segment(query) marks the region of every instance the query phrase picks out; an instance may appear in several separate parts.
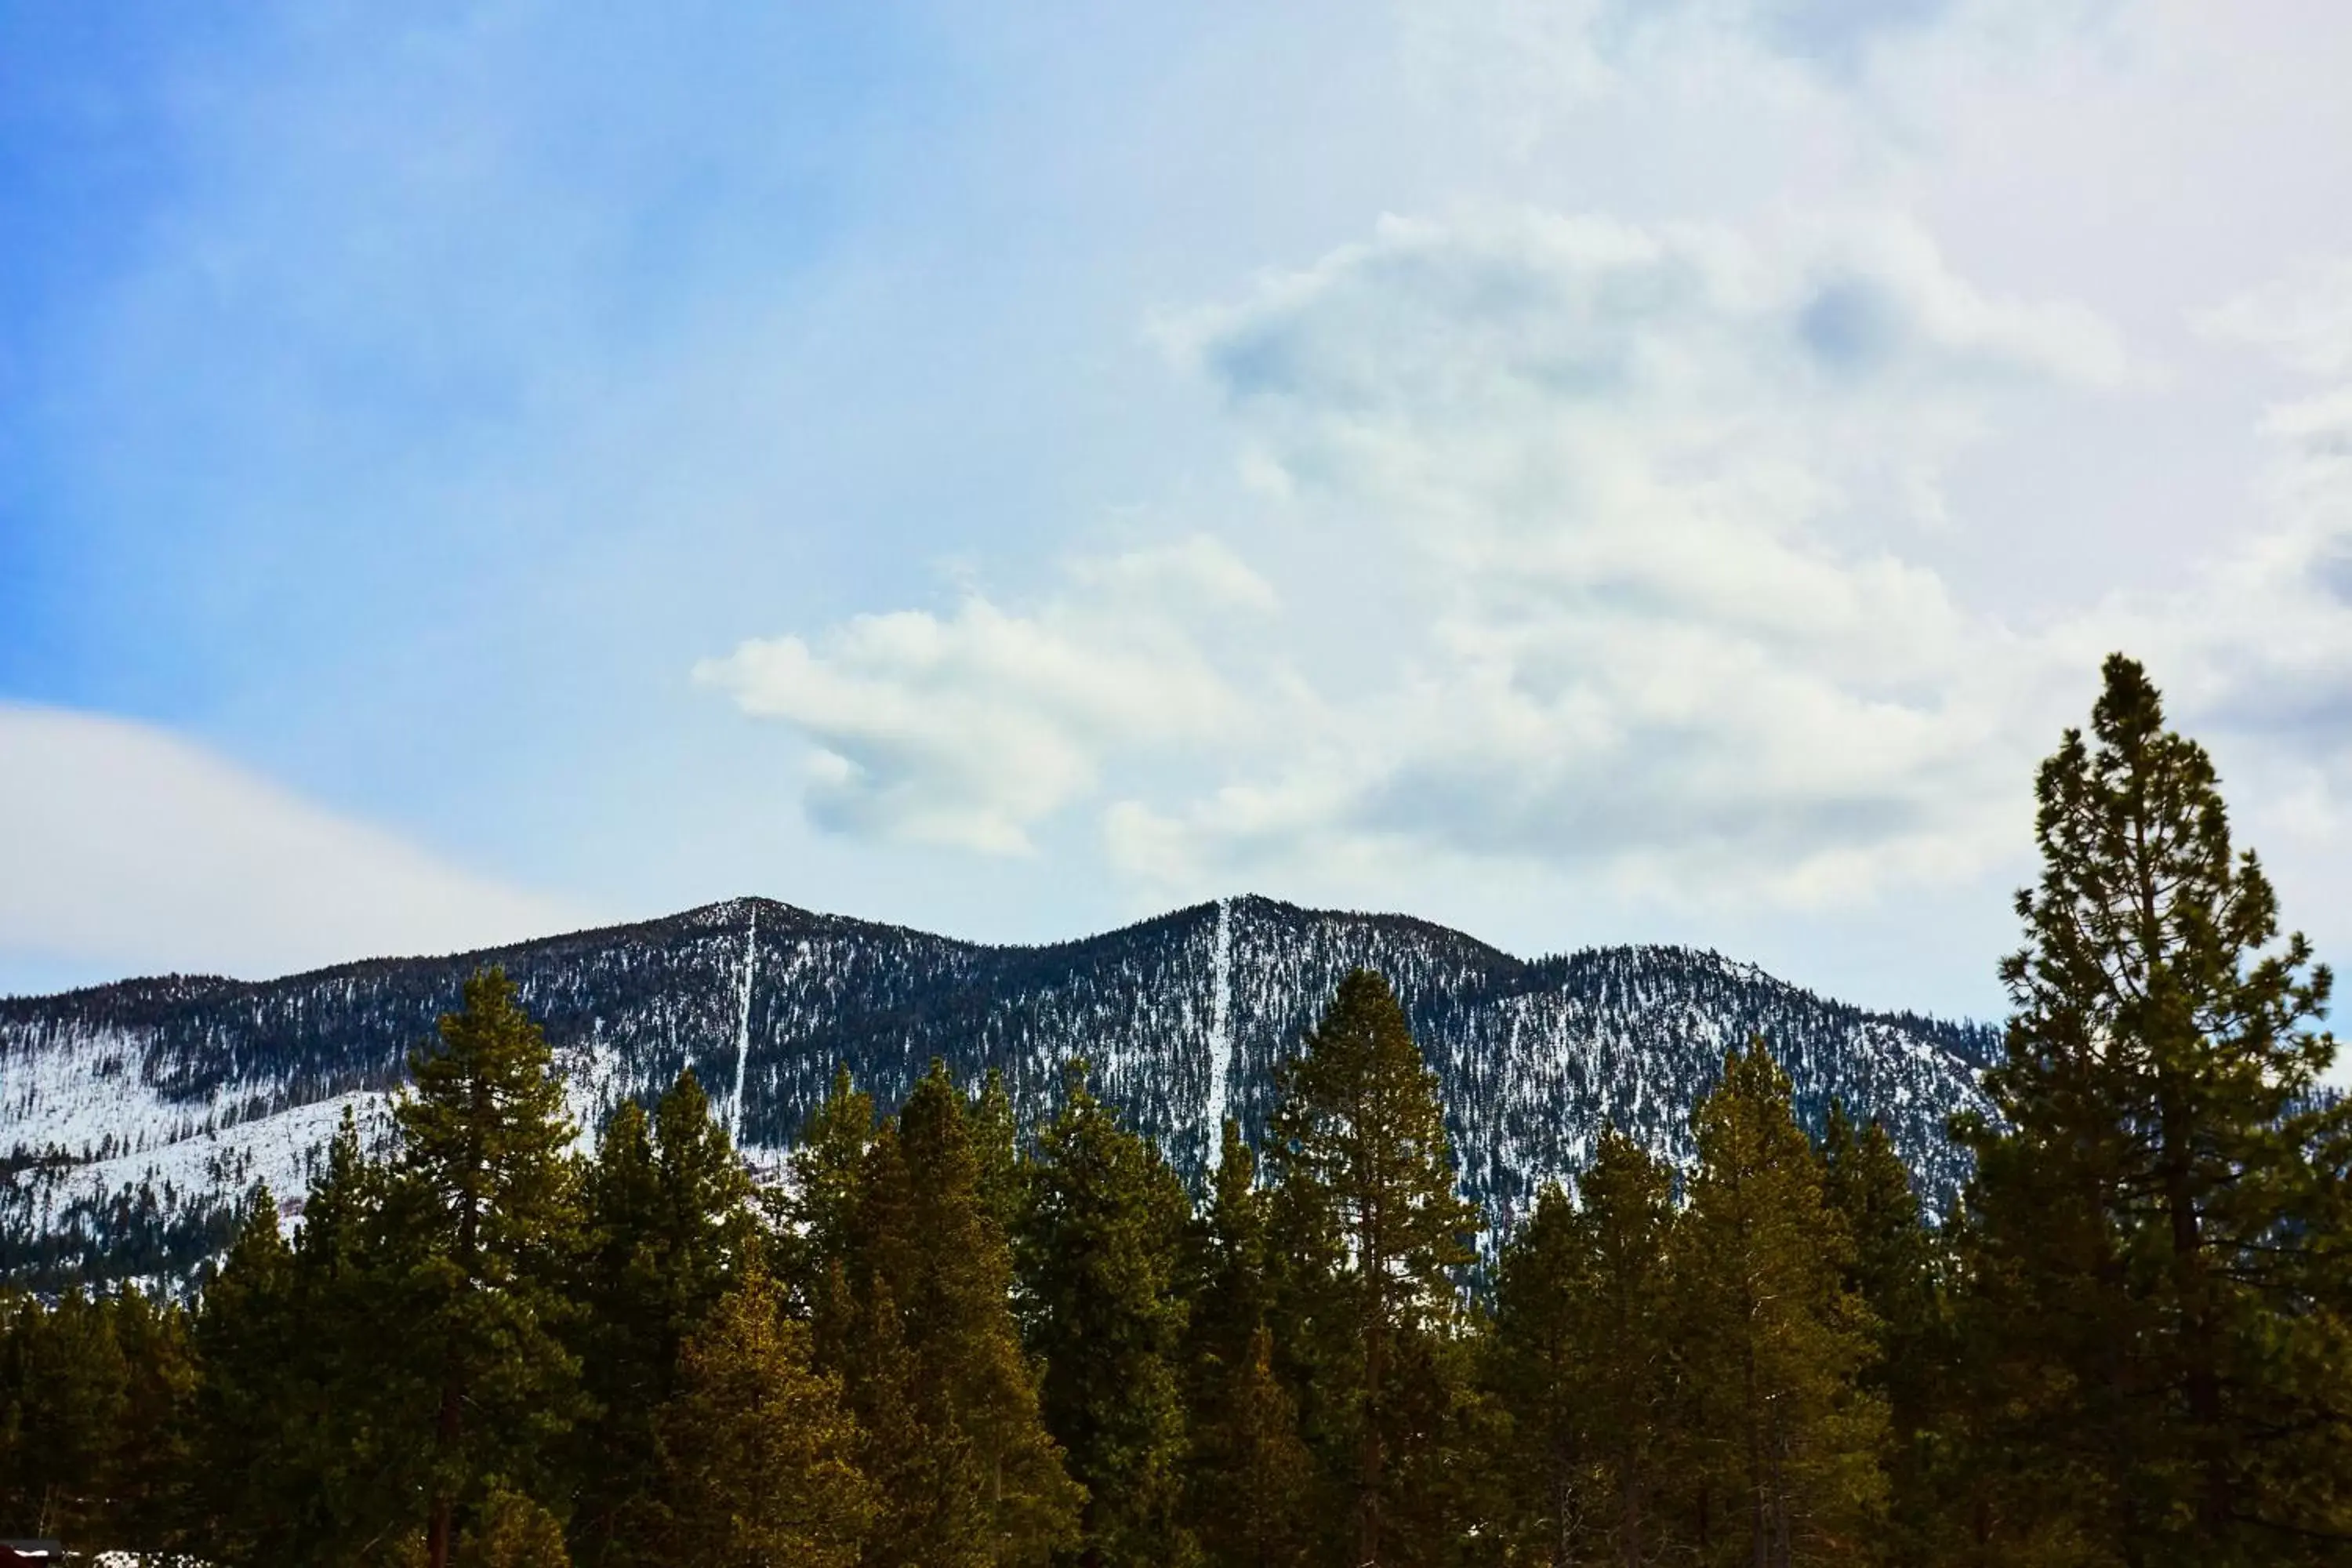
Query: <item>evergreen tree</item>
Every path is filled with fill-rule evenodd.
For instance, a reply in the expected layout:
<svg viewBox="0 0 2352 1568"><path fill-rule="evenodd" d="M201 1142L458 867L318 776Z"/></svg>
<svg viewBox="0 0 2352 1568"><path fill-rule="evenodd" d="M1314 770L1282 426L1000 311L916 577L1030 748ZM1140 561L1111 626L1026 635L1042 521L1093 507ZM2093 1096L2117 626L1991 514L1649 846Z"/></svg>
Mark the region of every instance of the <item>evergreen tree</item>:
<svg viewBox="0 0 2352 1568"><path fill-rule="evenodd" d="M9 1302L5 1365L0 1365L0 1387L5 1387L5 1420L0 1422L0 1506L11 1525L36 1536L82 1536L107 1525L115 1460L129 1400L129 1372L105 1305L71 1287L50 1308L27 1296Z"/></svg>
<svg viewBox="0 0 2352 1568"><path fill-rule="evenodd" d="M1916 1563L1937 1561L1943 1542L1966 1528L1948 1508L1948 1408L1957 1394L1953 1327L1941 1287L1945 1245L1924 1218L1912 1179L1879 1121L1857 1128L1841 1102L1832 1100L1822 1145L1825 1201L1843 1221L1853 1244L1846 1283L1868 1310L1874 1327L1874 1355L1861 1375L1864 1385L1886 1400L1890 1426L1887 1467L1890 1489L1889 1531L1880 1556L1890 1563Z"/></svg>
<svg viewBox="0 0 2352 1568"><path fill-rule="evenodd" d="M206 1460L195 1473L194 1532L207 1553L225 1563L245 1563L284 1554L274 1536L275 1488L289 1468L289 1362L304 1339L304 1327L293 1319L294 1257L280 1229L277 1201L266 1184L257 1189L245 1208L227 1255L205 1291L192 1333L198 1373L195 1399L196 1449Z"/></svg>
<svg viewBox="0 0 2352 1568"><path fill-rule="evenodd" d="M1195 1418L1192 1516L1204 1561L1220 1568L1294 1568L1309 1561L1317 1531L1306 1510L1314 1494L1313 1457L1299 1435L1297 1405L1275 1373L1272 1331L1262 1323L1253 1333L1240 1359L1222 1371L1213 1387L1213 1403Z"/></svg>
<svg viewBox="0 0 2352 1568"><path fill-rule="evenodd" d="M1255 1185L1255 1156L1231 1118L1223 1124L1221 1152L1205 1213L1195 1228L1185 1294L1190 1300L1184 1357L1189 1450L1184 1516L1206 1562L1219 1568L1289 1568L1303 1562L1313 1536L1307 1519L1314 1485L1313 1459L1300 1436L1297 1406L1277 1375L1268 1309L1266 1194Z"/></svg>
<svg viewBox="0 0 2352 1568"><path fill-rule="evenodd" d="M1203 1212L1192 1228L1183 1293L1189 1300L1186 1363L1194 1370L1238 1365L1249 1359L1249 1343L1267 1320L1270 1303L1268 1272L1268 1194L1258 1186L1256 1155L1230 1117L1221 1128L1221 1151Z"/></svg>
<svg viewBox="0 0 2352 1568"><path fill-rule="evenodd" d="M599 1138L596 1159L583 1176L585 1240L580 1292L583 1307L576 1327L584 1392L595 1408L574 1434L580 1448L577 1491L570 1534L572 1556L584 1568L616 1568L640 1560L642 1545L667 1524L654 1415L671 1392L677 1347L657 1235L663 1207L649 1119L635 1101L616 1108Z"/></svg>
<svg viewBox="0 0 2352 1568"><path fill-rule="evenodd" d="M860 1562L860 1544L877 1512L873 1488L854 1463L859 1435L842 1405L839 1381L813 1370L806 1327L783 1316L782 1294L763 1274L745 1274L683 1348L677 1394L659 1413L660 1450L674 1512L660 1560L722 1568L848 1568Z"/></svg>
<svg viewBox="0 0 2352 1568"><path fill-rule="evenodd" d="M1842 1220L1824 1203L1820 1159L1792 1116L1789 1082L1759 1041L1727 1057L1722 1079L1694 1113L1699 1163L1688 1180L1689 1206L1675 1226L1674 1278L1687 1406L1684 1470L1696 1490L1689 1514L1702 1561L1779 1568L1804 1563L1849 1563L1867 1556L1884 1510L1885 1402L1860 1381L1873 1356L1874 1321L1845 1279L1854 1254Z"/></svg>
<svg viewBox="0 0 2352 1568"><path fill-rule="evenodd" d="M572 1529L573 1557L586 1568L664 1559L663 1477L655 1440L654 1414L674 1393L680 1346L716 1305L748 1247L749 1181L694 1074L688 1068L660 1100L651 1122L635 1103L621 1106L608 1124L585 1184L588 1235L580 1334L584 1387L597 1412L581 1429L581 1478Z"/></svg>
<svg viewBox="0 0 2352 1568"><path fill-rule="evenodd" d="M1663 1508L1674 1388L1667 1270L1673 1214L1669 1170L1612 1127L1579 1182L1580 1203L1572 1206L1559 1187L1546 1188L1533 1214L1502 1249L1486 1364L1487 1383L1508 1419L1507 1446L1497 1467L1506 1480L1503 1524L1510 1543L1529 1561L1558 1564L1595 1561L1636 1565L1656 1561L1670 1539Z"/></svg>
<svg viewBox="0 0 2352 1568"><path fill-rule="evenodd" d="M492 968L466 983L462 1009L440 1020L438 1048L422 1047L411 1057L414 1088L394 1108L403 1140L398 1213L422 1254L408 1280L417 1314L410 1330L437 1363L438 1396L431 1430L426 1552L432 1568L447 1568L460 1510L478 1500L493 1479L543 1492L551 1487L545 1462L577 1411L577 1366L560 1338L568 1313L562 1281L579 1241L579 1184L566 1152L574 1136L545 1039L502 972Z"/></svg>
<svg viewBox="0 0 2352 1568"><path fill-rule="evenodd" d="M1875 1120L1857 1129L1842 1102L1832 1101L1822 1146L1823 1199L1843 1223L1852 1245L1846 1281L1874 1318L1879 1352L1868 1376L1880 1386L1892 1386L1916 1342L1930 1332L1935 1310L1935 1237L1926 1224L1909 1172L1896 1153L1883 1124Z"/></svg>
<svg viewBox="0 0 2352 1568"><path fill-rule="evenodd" d="M1975 1420L1981 1463L2009 1468L1980 1518L1988 1553L2132 1565L2340 1561L2352 1548L2352 1342L2331 1228L2339 1171L2323 1154L2346 1138L2344 1110L2312 1093L2335 1052L2331 1037L2309 1026L2326 1004L2331 980L2300 935L2280 939L2276 897L2254 855L2235 853L2213 766L2201 747L2166 729L2159 698L2139 664L2110 657L2088 734L2070 730L2036 780L2040 884L2017 897L2029 942L2001 966L2013 1007L2003 1061L1987 1076L1995 1114L1958 1127L1979 1162L1970 1194L1970 1345L1987 1391Z"/></svg>
<svg viewBox="0 0 2352 1568"><path fill-rule="evenodd" d="M971 1104L971 1136L979 1170L978 1187L983 1207L1003 1235L1016 1235L1028 1208L1028 1168L1019 1151L1017 1120L1002 1070L990 1068Z"/></svg>
<svg viewBox="0 0 2352 1568"><path fill-rule="evenodd" d="M131 1288L96 1298L71 1287L51 1306L29 1297L0 1298L0 1531L54 1535L158 1554L174 1544L185 1518L189 1473L188 1434L194 1377L182 1310Z"/></svg>
<svg viewBox="0 0 2352 1568"><path fill-rule="evenodd" d="M981 1172L965 1103L937 1062L896 1118L874 1128L870 1104L845 1086L816 1114L796 1165L802 1186L793 1206L803 1241L797 1261L811 1298L818 1363L843 1378L850 1407L864 1435L861 1463L881 1500L864 1562L934 1568L1042 1563L1074 1542L1084 1491L1068 1479L1060 1452L1039 1419L1035 1377L1022 1352L1010 1304L1012 1268L1008 1242L981 1193Z"/></svg>
<svg viewBox="0 0 2352 1568"><path fill-rule="evenodd" d="M478 1521L466 1531L457 1558L465 1568L572 1568L562 1525L547 1509L526 1495L494 1487L479 1507Z"/></svg>
<svg viewBox="0 0 2352 1568"><path fill-rule="evenodd" d="M179 1543L189 1509L196 1375L188 1315L176 1304L155 1300L133 1287L109 1297L104 1304L125 1368L125 1397L113 1453L106 1515L108 1538L120 1549L158 1556Z"/></svg>
<svg viewBox="0 0 2352 1568"><path fill-rule="evenodd" d="M441 1395L441 1359L430 1336L416 1332L439 1295L430 1195L363 1152L355 1121L347 1110L320 1175L308 1192L294 1251L292 1321L299 1335L279 1386L289 1427L285 1440L289 1459L261 1523L291 1537L292 1549L278 1559L349 1564L378 1561L416 1534L432 1486L432 1434Z"/></svg>
<svg viewBox="0 0 2352 1568"><path fill-rule="evenodd" d="M202 1553L233 1564L299 1562L334 1565L388 1560L418 1518L429 1453L416 1434L429 1430L436 1388L410 1331L411 1279L421 1256L388 1224L389 1173L363 1153L356 1124L348 1109L302 1205L302 1222L290 1253L278 1238L276 1212L263 1198L249 1207L224 1267L206 1291L194 1333L202 1377L197 1400L201 1447L210 1460L198 1493L206 1531Z"/></svg>
<svg viewBox="0 0 2352 1568"><path fill-rule="evenodd" d="M1459 1196L1436 1086L1386 980L1360 969L1346 977L1301 1058L1286 1070L1268 1153L1277 1175L1276 1221L1289 1268L1292 1328L1318 1404L1315 1423L1326 1466L1345 1492L1345 1537L1358 1564L1371 1565L1434 1555L1446 1500L1432 1488L1453 1391L1442 1385L1456 1364L1438 1349L1457 1327L1458 1296L1454 1273L1472 1261L1473 1207Z"/></svg>
<svg viewBox="0 0 2352 1568"><path fill-rule="evenodd" d="M1183 1187L1156 1146L1127 1129L1087 1089L1083 1063L1073 1066L1063 1106L1040 1140L1018 1251L1026 1291L1034 1305L1028 1347L1044 1369L1040 1405L1046 1427L1061 1446L1070 1475L1088 1491L1081 1522L1086 1562L1109 1568L1191 1563L1197 1552L1181 1520L1185 1427L1179 1373L1185 1314L1177 1289L1191 1208Z"/></svg>
<svg viewBox="0 0 2352 1568"><path fill-rule="evenodd" d="M831 1321L852 1311L845 1294L860 1184L876 1132L876 1109L872 1097L856 1089L845 1068L838 1068L827 1097L812 1115L791 1157L792 1180L788 1186L763 1198L776 1213L772 1247L804 1313L816 1322L820 1343L825 1342Z"/></svg>

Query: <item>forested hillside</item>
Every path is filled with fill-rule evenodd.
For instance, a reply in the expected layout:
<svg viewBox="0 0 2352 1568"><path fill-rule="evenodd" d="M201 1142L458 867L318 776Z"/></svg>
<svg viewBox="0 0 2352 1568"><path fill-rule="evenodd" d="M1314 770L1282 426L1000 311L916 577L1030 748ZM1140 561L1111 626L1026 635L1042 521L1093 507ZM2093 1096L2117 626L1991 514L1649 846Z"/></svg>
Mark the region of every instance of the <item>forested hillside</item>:
<svg viewBox="0 0 2352 1568"><path fill-rule="evenodd" d="M234 1201L257 1179L299 1191L346 1106L381 1130L385 1092L404 1080L406 1055L479 967L502 966L552 1043L575 1118L592 1132L622 1103L646 1105L688 1066L708 1085L736 1141L770 1166L795 1142L839 1067L892 1103L939 1058L961 1082L1000 1070L1025 1128L1051 1116L1068 1060L1087 1058L1102 1097L1160 1145L1188 1184L1202 1184L1225 1115L1257 1138L1276 1100L1275 1074L1345 973L1363 965L1391 979L1439 1074L1469 1190L1507 1226L1544 1180L1578 1168L1608 1122L1677 1163L1691 1155L1688 1113L1730 1047L1761 1033L1790 1071L1801 1117L1818 1127L1832 1095L1881 1120L1938 1202L1966 1171L1941 1135L1945 1118L1979 1103L1972 1077L1995 1048L1990 1030L1831 1003L1712 953L1662 947L1618 947L1526 963L1446 928L1400 917L1332 913L1245 897L1192 908L1086 941L1035 948L983 946L744 899L650 922L444 959L373 961L264 984L176 977L0 1003L0 1144L6 1152L0 1276L177 1279L224 1241Z"/></svg>

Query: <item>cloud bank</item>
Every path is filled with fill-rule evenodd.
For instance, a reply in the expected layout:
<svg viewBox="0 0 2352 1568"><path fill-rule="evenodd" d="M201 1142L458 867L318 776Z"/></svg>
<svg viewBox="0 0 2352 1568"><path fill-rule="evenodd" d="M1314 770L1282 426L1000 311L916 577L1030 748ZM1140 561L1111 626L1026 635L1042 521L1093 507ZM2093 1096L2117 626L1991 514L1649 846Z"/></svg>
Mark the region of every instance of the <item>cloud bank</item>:
<svg viewBox="0 0 2352 1568"><path fill-rule="evenodd" d="M1311 683L1281 637L1234 643L1202 619L1209 596L1081 565L1065 595L1024 612L975 597L947 621L917 612L860 618L819 637L753 644L700 671L751 711L795 723L818 747L808 807L837 830L1019 849L1035 821L1084 805L1128 875L1180 887L1307 862L1339 866L1406 855L1470 865L1532 862L1636 889L1804 904L1849 900L1886 885L1971 873L2020 831L2010 782L2052 719L2030 700L2048 650L1963 606L1893 543L1943 521L1943 473L2003 405L2054 388L2113 388L2134 371L2117 334L2078 307L1996 298L1957 276L1921 233L1895 221L1797 225L1764 237L1520 210L1441 222L1385 219L1371 237L1225 303L1160 316L1158 341L1228 407L1269 529L1318 542L1333 572L1282 584L1281 626L1300 642L1375 604L1389 625L1355 671ZM1216 774L1186 792L1115 789L1120 762L1149 747L1213 756ZM1226 547L1198 539L1186 549L1236 583L1258 581ZM1271 590L1239 596L1273 612Z"/></svg>
<svg viewBox="0 0 2352 1568"><path fill-rule="evenodd" d="M580 910L462 871L381 831L322 810L196 747L147 726L65 710L0 705L0 951L115 963L129 969L269 974L373 955L459 950L546 934L586 923Z"/></svg>

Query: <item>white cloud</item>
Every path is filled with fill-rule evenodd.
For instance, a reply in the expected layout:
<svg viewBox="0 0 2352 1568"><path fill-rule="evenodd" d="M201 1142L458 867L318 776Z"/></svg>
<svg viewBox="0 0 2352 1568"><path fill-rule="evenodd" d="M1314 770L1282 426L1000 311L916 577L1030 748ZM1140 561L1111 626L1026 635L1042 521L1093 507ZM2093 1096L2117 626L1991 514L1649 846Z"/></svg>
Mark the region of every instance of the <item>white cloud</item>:
<svg viewBox="0 0 2352 1568"><path fill-rule="evenodd" d="M747 713L791 721L815 742L805 799L814 818L840 831L1010 854L1029 852L1032 826L1089 792L1108 753L1212 742L1243 720L1243 703L1189 632L1200 616L1273 608L1273 590L1220 544L1200 536L1175 545L1072 564L1070 590L1029 615L1010 612L975 593L947 618L919 610L860 616L811 644L795 636L751 642L696 668L696 679L728 690Z"/></svg>
<svg viewBox="0 0 2352 1568"><path fill-rule="evenodd" d="M2261 347L2292 367L2317 376L2352 375L2352 256L2306 259L2283 277L2245 293L2199 317L2196 323L2210 336Z"/></svg>
<svg viewBox="0 0 2352 1568"><path fill-rule="evenodd" d="M1181 750L1218 768L1198 789L1164 772L1110 800L1100 819L1112 860L1132 876L1188 886L1276 866L1369 867L1398 859L1527 860L1654 890L1840 903L1891 883L1966 875L2018 832L2011 784L2043 716L2015 700L2040 651L1964 608L1887 542L1939 520L1941 473L2003 396L2048 384L2115 385L2130 369L2116 336L2078 309L1993 299L1953 275L1924 237L1899 223L1791 225L1769 237L1512 211L1444 223L1395 220L1305 270L1268 277L1237 303L1161 317L1160 339L1223 395L1244 434L1244 471L1276 501L1276 521L1327 541L1286 603L1285 634L1305 643L1367 602L1395 605L1356 677L1307 689L1270 658L1236 671L1175 582L1268 610L1273 593L1224 549L1205 544L1074 570L1068 592L1028 616L975 596L947 620L919 612L859 618L819 639L752 643L699 671L752 711L796 723L819 748L809 804L828 826L1003 850L1025 849L1034 825L1099 791L1115 759Z"/></svg>
<svg viewBox="0 0 2352 1568"><path fill-rule="evenodd" d="M1433 854L1494 861L1529 858L1659 894L1838 904L1889 885L1968 875L2018 834L2013 784L2046 716L2024 702L2042 651L1955 603L1939 580L1895 552L1907 530L1940 522L1943 469L2008 395L2049 384L2114 386L2131 368L2116 334L2078 309L1992 299L1955 276L1918 232L1895 223L1793 226L1759 240L1717 228L1654 228L1524 211L1448 224L1397 221L1303 271L1267 279L1243 302L1164 320L1162 337L1224 393L1253 442L1252 468L1280 473L1289 494L1371 525L1427 613L1407 676L1391 689L1326 710L1328 733L1224 792L1168 810L1129 802L1108 821L1114 854L1158 873L1298 846L1345 860Z"/></svg>
<svg viewBox="0 0 2352 1568"><path fill-rule="evenodd" d="M2246 742L2256 765L2309 773L2280 784L2288 816L2306 826L2325 816L2320 798L2352 786L2352 379L2270 407L2258 425L2269 453L2261 495L2263 521L2209 564L2196 591L2162 600L2113 599L2083 617L2080 631L2160 652L2174 668L2177 707L2197 722ZM2210 335L2259 348L2292 368L2322 377L2352 377L2352 259L2306 263L2196 321Z"/></svg>
<svg viewBox="0 0 2352 1568"><path fill-rule="evenodd" d="M269 974L374 954L459 951L583 925L581 911L460 870L377 829L335 816L184 741L143 725L83 713L0 703L0 950L162 970Z"/></svg>

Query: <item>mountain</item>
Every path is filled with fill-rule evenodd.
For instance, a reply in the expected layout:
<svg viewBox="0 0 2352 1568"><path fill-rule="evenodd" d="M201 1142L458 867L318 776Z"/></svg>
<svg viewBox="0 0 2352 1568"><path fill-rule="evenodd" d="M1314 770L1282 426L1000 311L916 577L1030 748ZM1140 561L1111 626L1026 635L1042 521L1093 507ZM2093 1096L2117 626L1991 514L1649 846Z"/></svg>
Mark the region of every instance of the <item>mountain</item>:
<svg viewBox="0 0 2352 1568"><path fill-rule="evenodd" d="M1998 1046L1992 1029L1830 1002L1714 953L1659 946L1606 948L1525 962L1449 929L1400 916L1316 911L1253 896L1192 907L1094 938L1040 947L981 945L747 898L650 921L449 957L367 961L265 983L170 975L0 1004L0 1279L41 1282L130 1275L175 1281L220 1246L232 1204L258 1179L296 1197L346 1108L378 1131L408 1054L478 966L501 964L546 1027L584 1129L625 1100L649 1100L690 1065L754 1161L774 1164L842 1065L887 1106L939 1056L965 1079L1001 1068L1026 1121L1050 1112L1070 1058L1088 1058L1098 1091L1162 1142L1188 1179L1201 1179L1225 1115L1256 1136L1276 1101L1276 1075L1350 967L1378 968L1394 984L1442 1082L1466 1186L1507 1226L1545 1178L1575 1170L1609 1119L1677 1161L1689 1157L1688 1109L1713 1081L1726 1050L1760 1031L1792 1077L1801 1114L1818 1121L1832 1096L1883 1120L1931 1195L1949 1194L1964 1170L1941 1133L1948 1114L1980 1103L1975 1076Z"/></svg>

